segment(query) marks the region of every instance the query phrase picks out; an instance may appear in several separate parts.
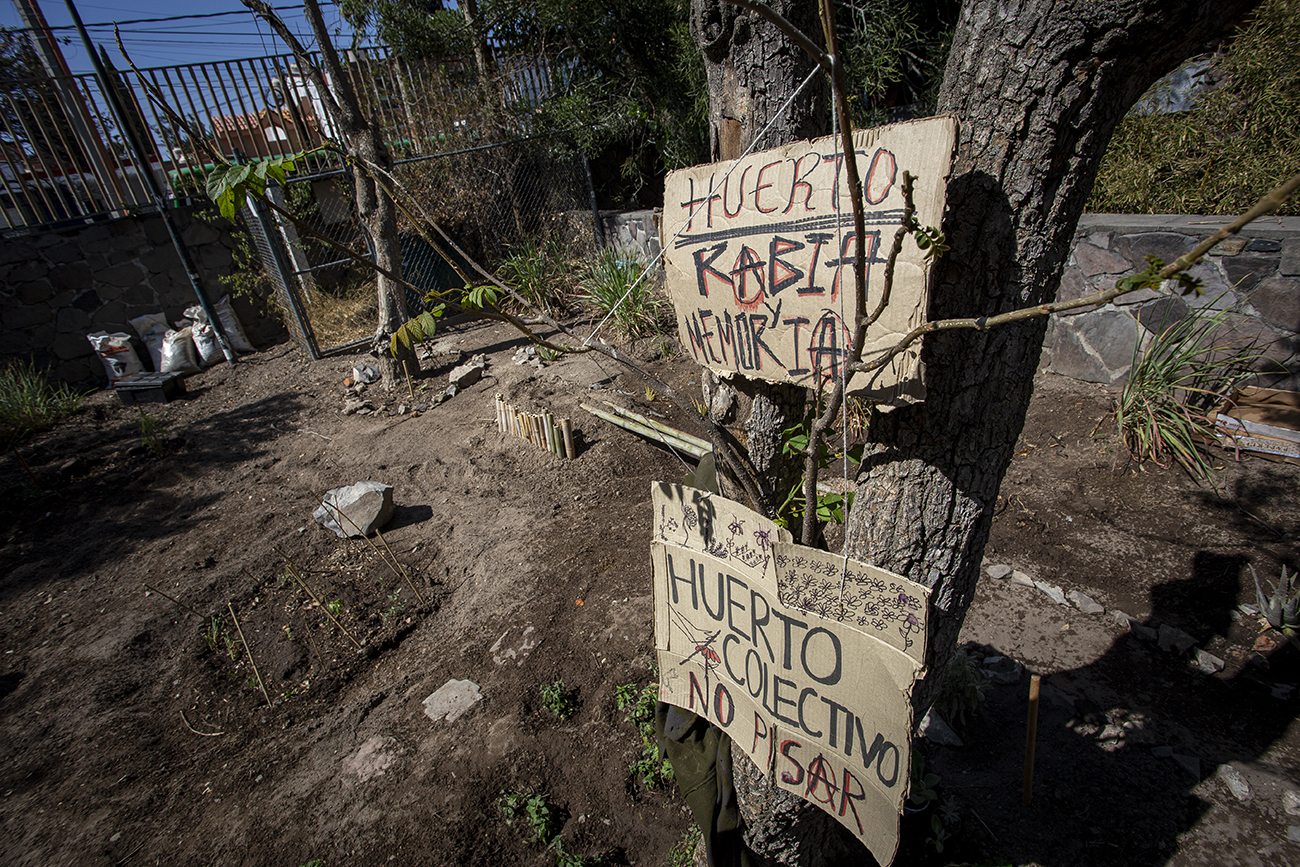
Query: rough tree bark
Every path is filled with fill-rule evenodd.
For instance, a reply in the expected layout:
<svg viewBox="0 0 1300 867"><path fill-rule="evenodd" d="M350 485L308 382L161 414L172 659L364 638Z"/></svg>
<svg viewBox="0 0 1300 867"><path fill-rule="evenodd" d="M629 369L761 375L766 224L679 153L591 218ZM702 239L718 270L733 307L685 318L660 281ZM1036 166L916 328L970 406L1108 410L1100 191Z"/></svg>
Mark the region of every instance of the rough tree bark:
<svg viewBox="0 0 1300 867"><path fill-rule="evenodd" d="M710 148L713 160L736 160L752 143L758 150L825 133L827 85L819 78L803 89L786 110L779 111L817 64L808 54L790 43L776 27L755 14L717 0L691 0L690 32L703 56L709 91ZM800 387L735 377L732 384L740 397L747 451L766 501L756 506L771 512L799 478L799 461L782 456L781 431L801 421L806 391ZM816 4L807 0L777 0L771 6L810 35L820 32ZM759 133L774 116L777 121L760 138Z"/></svg>
<svg viewBox="0 0 1300 867"><path fill-rule="evenodd" d="M316 0L304 0L304 12L317 44L324 72L316 68L303 46L264 0L241 0L246 6L264 20L289 45L300 65L326 103L345 139L342 143L349 154L388 170L392 169L392 159L379 130L363 109L334 47ZM401 257L396 208L392 200L366 172L354 169L352 175L356 207L375 248L376 265L401 276ZM398 372L405 366L418 371L418 363L412 349L399 346L400 354L396 359L390 350L391 336L407 319L403 288L386 276L376 272L378 315L374 344L385 388L391 390L398 380Z"/></svg>
<svg viewBox="0 0 1300 867"><path fill-rule="evenodd" d="M958 151L948 189L948 212L943 227L952 249L937 267L932 318L985 316L1053 300L1076 225L1106 146L1117 123L1152 83L1240 20L1258 0L996 0L966 0L948 61L938 109L960 119ZM1000 485L1025 419L1047 320L1033 319L993 331L944 331L925 342L927 399L921 404L874 417L846 537L846 553L933 587L930 675L915 693L918 712L929 704L935 677L951 654L973 595ZM747 836L761 860L784 864L834 863L838 858L798 827L815 808L769 797L757 789L745 816L760 832ZM700 41L709 69L710 99L715 117L733 102L716 46ZM803 128L772 138L773 145L809 134Z"/></svg>

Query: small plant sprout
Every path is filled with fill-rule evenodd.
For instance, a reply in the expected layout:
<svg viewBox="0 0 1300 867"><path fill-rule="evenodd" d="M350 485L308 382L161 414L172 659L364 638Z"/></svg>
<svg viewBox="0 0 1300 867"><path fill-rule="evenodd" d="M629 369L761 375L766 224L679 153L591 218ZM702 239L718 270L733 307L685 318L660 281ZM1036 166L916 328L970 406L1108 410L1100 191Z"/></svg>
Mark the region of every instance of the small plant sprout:
<svg viewBox="0 0 1300 867"><path fill-rule="evenodd" d="M511 792L501 795L498 805L507 823L512 825L517 821L523 821L532 833L535 840L546 845L556 836L562 825L562 816L560 811L551 804L547 796L540 794L529 794L521 792Z"/></svg>
<svg viewBox="0 0 1300 867"><path fill-rule="evenodd" d="M645 391L646 400L652 403L658 399L659 395L651 386L647 385Z"/></svg>
<svg viewBox="0 0 1300 867"><path fill-rule="evenodd" d="M641 737L642 749L640 756L630 765L629 770L633 777L641 781L649 788L657 788L673 778L672 764L665 758L661 758L654 726L654 716L658 693L657 684L652 683L642 687L632 682L616 687L615 700L617 708L626 713L626 720L635 724Z"/></svg>
<svg viewBox="0 0 1300 867"><path fill-rule="evenodd" d="M543 707L561 721L566 720L572 716L576 710L575 692L567 688L563 680L558 680L552 683L544 684L540 687L541 698Z"/></svg>
<svg viewBox="0 0 1300 867"><path fill-rule="evenodd" d="M1278 580L1274 585L1271 596L1266 596L1253 566L1250 566L1257 593L1257 603L1269 626L1285 635L1294 642L1300 630L1300 579L1300 572L1288 573L1287 565L1282 565Z"/></svg>
<svg viewBox="0 0 1300 867"><path fill-rule="evenodd" d="M336 599L326 602L325 607L329 613L337 617L342 611L343 606L341 600Z"/></svg>
<svg viewBox="0 0 1300 867"><path fill-rule="evenodd" d="M163 452L163 443L162 438L163 424L157 419L142 409L139 413L138 421L142 439L142 445L156 456L161 456Z"/></svg>

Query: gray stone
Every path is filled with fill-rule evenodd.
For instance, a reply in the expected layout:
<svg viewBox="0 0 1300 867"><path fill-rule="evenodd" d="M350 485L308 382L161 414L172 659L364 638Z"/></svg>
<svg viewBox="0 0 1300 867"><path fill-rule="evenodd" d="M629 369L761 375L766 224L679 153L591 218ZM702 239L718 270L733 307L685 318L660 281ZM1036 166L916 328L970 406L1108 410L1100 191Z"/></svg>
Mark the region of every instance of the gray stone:
<svg viewBox="0 0 1300 867"><path fill-rule="evenodd" d="M1212 254L1218 256L1235 256L1241 253L1246 247L1249 240L1245 238L1239 237L1231 237L1221 242L1213 248Z"/></svg>
<svg viewBox="0 0 1300 867"><path fill-rule="evenodd" d="M146 277L146 273L142 267L134 262L128 262L102 270L95 275L97 281L125 289L137 285Z"/></svg>
<svg viewBox="0 0 1300 867"><path fill-rule="evenodd" d="M184 242L191 246L203 246L218 242L220 238L220 233L210 225L196 220L184 229L181 234Z"/></svg>
<svg viewBox="0 0 1300 867"><path fill-rule="evenodd" d="M1224 275L1215 261L1206 259L1196 264L1185 273L1201 282L1201 293L1198 297L1195 293L1184 296L1190 306L1203 306L1228 291L1229 285ZM1177 293L1181 290L1175 281L1166 281L1163 288L1170 292ZM1206 299L1198 303L1197 298Z"/></svg>
<svg viewBox="0 0 1300 867"><path fill-rule="evenodd" d="M1112 610L1110 613L1113 620L1121 627L1126 629L1129 628L1132 618L1124 612L1119 610Z"/></svg>
<svg viewBox="0 0 1300 867"><path fill-rule="evenodd" d="M85 357L62 362L53 370L55 378L64 382L73 383L92 383L98 386L105 378L103 365L93 355Z"/></svg>
<svg viewBox="0 0 1300 867"><path fill-rule="evenodd" d="M1145 641L1156 641L1158 636L1157 631L1153 628L1142 624L1135 620L1130 619L1129 624L1129 629L1134 636Z"/></svg>
<svg viewBox="0 0 1300 867"><path fill-rule="evenodd" d="M1197 667L1203 672L1207 674L1214 674L1223 670L1225 666L1225 661L1219 657L1215 656L1200 648L1196 648L1193 653L1193 659Z"/></svg>
<svg viewBox="0 0 1300 867"><path fill-rule="evenodd" d="M20 331L10 330L0 331L0 356L21 354L30 351L33 347L28 335Z"/></svg>
<svg viewBox="0 0 1300 867"><path fill-rule="evenodd" d="M169 244L165 246L158 246L141 254L139 258L140 264L150 272L155 273L165 272L176 266L179 260L175 248Z"/></svg>
<svg viewBox="0 0 1300 867"><path fill-rule="evenodd" d="M6 281L11 284L31 281L45 277L50 271L48 264L39 259L31 259L15 265L6 276Z"/></svg>
<svg viewBox="0 0 1300 867"><path fill-rule="evenodd" d="M199 257L199 263L202 268L213 270L229 269L233 260L230 250L217 244L209 244L201 249Z"/></svg>
<svg viewBox="0 0 1300 867"><path fill-rule="evenodd" d="M1260 613L1260 608L1253 604L1243 603L1238 605L1238 609L1244 614L1252 616L1258 616Z"/></svg>
<svg viewBox="0 0 1300 867"><path fill-rule="evenodd" d="M467 387L479 381L482 377L486 364L486 359L482 356L475 356L471 361L452 370L449 376L450 384L459 390Z"/></svg>
<svg viewBox="0 0 1300 867"><path fill-rule="evenodd" d="M27 261L35 257L36 251L29 243L23 242L12 241L0 246L0 265L8 265Z"/></svg>
<svg viewBox="0 0 1300 867"><path fill-rule="evenodd" d="M1158 334L1181 321L1189 314L1190 310L1188 306L1180 297L1172 295L1165 295L1160 298L1144 306L1138 314L1139 320L1145 329L1153 334Z"/></svg>
<svg viewBox="0 0 1300 867"><path fill-rule="evenodd" d="M1283 791L1281 797L1282 809L1287 815L1300 816L1300 791L1289 788Z"/></svg>
<svg viewBox="0 0 1300 867"><path fill-rule="evenodd" d="M375 383L379 381L381 377L380 371L372 365L358 365L353 367L352 372L352 379L357 383L367 385Z"/></svg>
<svg viewBox="0 0 1300 867"><path fill-rule="evenodd" d="M1006 685L1012 685L1019 682L1024 667L1015 660L1005 656L996 655L985 658L981 664L981 671L995 683Z"/></svg>
<svg viewBox="0 0 1300 867"><path fill-rule="evenodd" d="M1280 256L1263 254L1244 254L1225 258L1221 262L1229 283L1237 292L1248 292L1261 280L1272 276L1277 272L1280 260Z"/></svg>
<svg viewBox="0 0 1300 867"><path fill-rule="evenodd" d="M1238 769L1230 764L1225 763L1218 766L1215 773L1236 799L1241 802L1247 802L1253 799L1253 795L1249 783Z"/></svg>
<svg viewBox="0 0 1300 867"><path fill-rule="evenodd" d="M1091 289L1085 281L1079 268L1075 266L1067 266L1062 275L1057 297L1057 301L1069 301L1084 297L1090 293ZM1080 308L1080 311L1066 311L1067 316L1088 308Z"/></svg>
<svg viewBox="0 0 1300 867"><path fill-rule="evenodd" d="M364 410L369 411L374 409L369 402L359 397L349 397L344 399L342 410L342 414L347 415L355 414Z"/></svg>
<svg viewBox="0 0 1300 867"><path fill-rule="evenodd" d="M1287 838L1289 842L1300 843L1300 825L1293 825L1287 827Z"/></svg>
<svg viewBox="0 0 1300 867"><path fill-rule="evenodd" d="M121 301L112 300L104 304L91 315L92 323L98 326L105 326L111 324L125 326L127 322L126 307ZM122 330L119 328L107 330Z"/></svg>
<svg viewBox="0 0 1300 867"><path fill-rule="evenodd" d="M1186 770L1197 780L1201 780L1200 761L1198 757L1191 756L1174 753L1172 756L1173 760Z"/></svg>
<svg viewBox="0 0 1300 867"><path fill-rule="evenodd" d="M325 494L322 505L317 508L313 516L317 522L336 533L340 538L365 536L384 525L391 518L394 508L392 487L376 481L362 481L353 485L332 489Z"/></svg>
<svg viewBox="0 0 1300 867"><path fill-rule="evenodd" d="M1282 246L1280 241L1274 240L1256 238L1251 240L1245 248L1247 252L1268 253L1276 253L1280 252Z"/></svg>
<svg viewBox="0 0 1300 867"><path fill-rule="evenodd" d="M1131 362L1136 339L1136 330L1133 318L1126 313L1116 310L1102 309L1058 321L1057 337L1053 352L1053 369L1058 373L1080 380L1109 384L1126 375ZM1068 338L1061 333L1068 332Z"/></svg>
<svg viewBox="0 0 1300 867"><path fill-rule="evenodd" d="M1119 274L1131 269L1130 263L1125 259L1109 251L1085 242L1077 245L1074 251L1074 259L1080 270L1085 277L1091 277L1101 274Z"/></svg>
<svg viewBox="0 0 1300 867"><path fill-rule="evenodd" d="M1158 633L1158 643L1161 649L1170 652L1185 653L1194 646L1195 640L1189 633L1167 624L1161 624Z"/></svg>
<svg viewBox="0 0 1300 867"><path fill-rule="evenodd" d="M1130 260L1135 269L1144 270L1147 266L1147 257L1156 257L1166 263L1172 262L1195 246L1195 240L1187 235L1171 232L1151 232L1123 236L1116 241L1116 249Z"/></svg>
<svg viewBox="0 0 1300 867"><path fill-rule="evenodd" d="M156 247L171 246L170 234L161 217L155 217L148 219L142 220L143 228L148 243Z"/></svg>
<svg viewBox="0 0 1300 867"><path fill-rule="evenodd" d="M1086 614L1099 614L1104 613L1105 609L1088 596L1076 590L1072 590L1067 594L1067 598L1082 612Z"/></svg>
<svg viewBox="0 0 1300 867"><path fill-rule="evenodd" d="M1013 571L1010 566L1003 564L990 565L985 569L989 577L996 579L1003 579L1008 577Z"/></svg>
<svg viewBox="0 0 1300 867"><path fill-rule="evenodd" d="M1267 324L1291 332L1300 332L1300 280L1289 277L1275 276L1261 281L1249 296L1249 302Z"/></svg>
<svg viewBox="0 0 1300 867"><path fill-rule="evenodd" d="M56 328L59 333L84 332L91 324L90 316L83 310L73 307L65 307L59 311L56 317Z"/></svg>
<svg viewBox="0 0 1300 867"><path fill-rule="evenodd" d="M1282 276L1300 276L1300 237L1293 237L1283 241L1281 245L1281 255L1278 270Z"/></svg>
<svg viewBox="0 0 1300 867"><path fill-rule="evenodd" d="M84 330L74 332L62 333L55 337L50 346L50 351L61 360L68 360L88 355L93 353L93 349L86 338Z"/></svg>
<svg viewBox="0 0 1300 867"><path fill-rule="evenodd" d="M1025 573L1018 570L1013 570L1010 576L1010 580L1014 583L1024 586L1030 587L1034 587L1035 583L1033 579Z"/></svg>
<svg viewBox="0 0 1300 867"><path fill-rule="evenodd" d="M919 725L918 730L919 735L932 742L946 746L961 747L965 745L960 738L932 706Z"/></svg>
<svg viewBox="0 0 1300 867"><path fill-rule="evenodd" d="M1060 587L1041 581L1035 581L1034 584L1041 592L1058 605L1067 605L1065 594Z"/></svg>
<svg viewBox="0 0 1300 867"><path fill-rule="evenodd" d="M52 264L64 264L80 260L82 256L79 246L75 243L64 243L59 246L48 249L44 251L43 255L46 260Z"/></svg>
<svg viewBox="0 0 1300 867"><path fill-rule="evenodd" d="M32 305L30 306L17 306L4 311L3 321L5 328L10 330L24 328L49 322L53 315L49 308L43 305Z"/></svg>
<svg viewBox="0 0 1300 867"><path fill-rule="evenodd" d="M443 400L453 398L458 394L459 390L455 384L450 384L442 396Z"/></svg>
<svg viewBox="0 0 1300 867"><path fill-rule="evenodd" d="M444 685L423 700L424 713L433 721L441 721L454 722L470 709L475 704L482 700L482 695L478 685L468 680L448 680Z"/></svg>
<svg viewBox="0 0 1300 867"><path fill-rule="evenodd" d="M1123 294L1113 299L1113 304L1126 307L1139 304L1143 304L1162 297L1161 293L1153 289L1146 287L1134 291ZM1112 288L1110 285L1105 288Z"/></svg>

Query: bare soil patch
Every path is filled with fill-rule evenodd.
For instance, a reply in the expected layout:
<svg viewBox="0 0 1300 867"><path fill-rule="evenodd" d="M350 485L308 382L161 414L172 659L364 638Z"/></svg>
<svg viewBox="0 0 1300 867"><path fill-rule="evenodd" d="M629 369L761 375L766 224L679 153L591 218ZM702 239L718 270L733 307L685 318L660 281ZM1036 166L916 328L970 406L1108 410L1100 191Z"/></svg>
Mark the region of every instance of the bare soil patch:
<svg viewBox="0 0 1300 867"><path fill-rule="evenodd" d="M0 862L18 865L213 864L554 864L554 857L502 820L496 804L503 792L546 793L564 814L564 849L627 864L660 865L689 822L676 791L648 791L628 775L640 739L613 704L617 685L651 680L650 482L687 471L670 453L586 415L577 405L606 399L675 416L614 364L573 357L537 370L510 362L520 343L509 331L470 325L428 361L416 395L367 393L375 412L343 415L344 381L356 356L311 363L286 343L189 379L186 399L144 408L160 430L144 438L139 411L97 394L79 415L21 448L34 479L11 455L0 461ZM1041 377L1020 450L1005 483L986 563L1002 563L1130 614L1143 624L1175 624L1227 664L1214 676L1124 631L1110 618L1056 605L1036 589L984 579L965 636L1046 675L1034 804L1019 807L1026 681L996 686L961 731L965 748L924 748L952 814L945 854L934 852L930 813L908 820L902 863L1243 864L1297 860L1280 794L1297 779L1299 660L1288 646L1255 650L1260 621L1230 617L1237 603L1255 601L1247 564L1271 578L1282 561L1297 566L1297 468L1258 460L1226 466L1224 495L1211 495L1172 471L1116 472L1113 437L1089 438L1109 393L1089 386ZM324 489L371 478L394 485L399 510L383 534L411 579L394 574L367 544L340 540L310 519ZM580 457L566 462L496 431L494 393L521 407L571 417L580 431ZM485 697L455 722L429 720L421 702L450 679L475 681ZM458 352L488 354L489 377L436 405ZM578 713L561 723L543 708L538 687L560 679L577 690ZM1237 801L1214 774L1222 762L1235 762L1254 784L1251 801ZM687 359L652 359L644 359L688 394L698 369ZM267 707L230 617L231 607L273 702ZM1198 759L1195 775L1157 748ZM316 598L285 571L288 558Z"/></svg>

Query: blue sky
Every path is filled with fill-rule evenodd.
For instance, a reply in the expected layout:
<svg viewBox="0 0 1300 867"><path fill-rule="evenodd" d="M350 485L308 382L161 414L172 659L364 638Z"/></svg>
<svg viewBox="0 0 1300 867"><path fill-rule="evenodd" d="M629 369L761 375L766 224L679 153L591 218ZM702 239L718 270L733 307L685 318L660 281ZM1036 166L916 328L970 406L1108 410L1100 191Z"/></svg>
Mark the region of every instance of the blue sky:
<svg viewBox="0 0 1300 867"><path fill-rule="evenodd" d="M111 27L92 27L88 25L134 19L223 12L240 13L202 19L122 25L123 40L138 66L145 67L243 58L287 51L277 38L236 0L74 0L83 21L87 24L93 41L108 48L115 64L125 67L116 49ZM64 43L62 49L73 73L92 72L87 53L74 30L54 30ZM36 0L52 28L72 24L63 0ZM322 2L322 10L331 28L337 30L336 44L350 44L353 31L341 20L336 7ZM298 6L280 13L306 44L313 43ZM23 23L12 0L0 0L0 27L19 28ZM290 6L286 0L270 0L274 6Z"/></svg>

